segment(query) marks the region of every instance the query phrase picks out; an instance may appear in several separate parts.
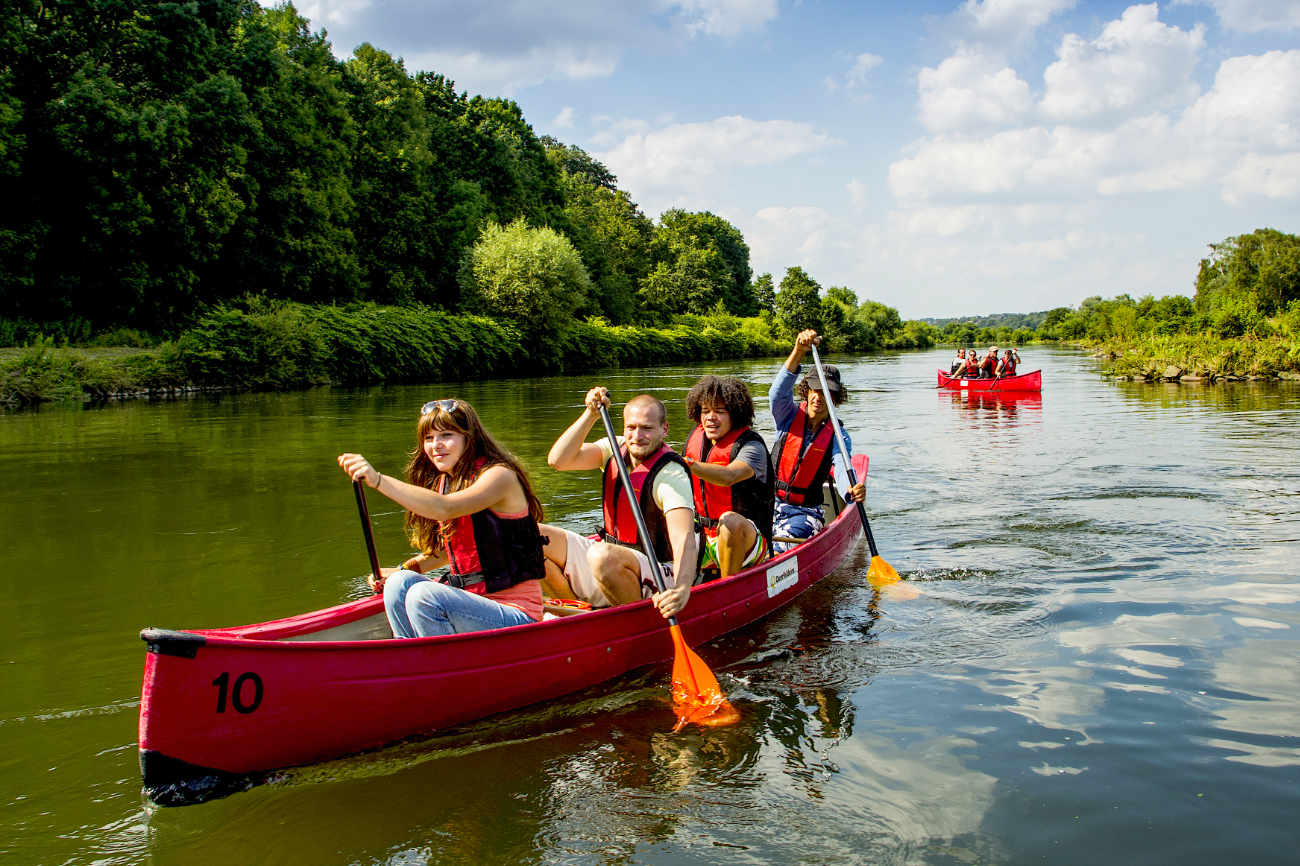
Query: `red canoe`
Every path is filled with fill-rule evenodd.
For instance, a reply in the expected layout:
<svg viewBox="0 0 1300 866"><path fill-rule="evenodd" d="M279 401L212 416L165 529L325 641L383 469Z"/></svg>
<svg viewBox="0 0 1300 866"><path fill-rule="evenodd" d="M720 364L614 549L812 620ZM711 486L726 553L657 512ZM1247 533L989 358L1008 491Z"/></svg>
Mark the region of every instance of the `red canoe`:
<svg viewBox="0 0 1300 866"><path fill-rule="evenodd" d="M997 379L975 379L954 377L941 369L937 371L939 388L958 390L1003 392L1018 391L1041 391L1041 371L1039 370L1019 375Z"/></svg>
<svg viewBox="0 0 1300 866"><path fill-rule="evenodd" d="M329 759L564 695L674 656L665 622L648 601L493 631L401 640L391 638L380 595L284 619L240 627L176 631L149 627L140 633L147 646L139 719L139 749L145 794L164 806L198 802L251 786L264 771ZM860 536L858 509L848 507L807 543L732 577L695 588L679 623L693 648L779 609L832 571ZM852 459L858 478L866 478L868 458L859 454Z"/></svg>

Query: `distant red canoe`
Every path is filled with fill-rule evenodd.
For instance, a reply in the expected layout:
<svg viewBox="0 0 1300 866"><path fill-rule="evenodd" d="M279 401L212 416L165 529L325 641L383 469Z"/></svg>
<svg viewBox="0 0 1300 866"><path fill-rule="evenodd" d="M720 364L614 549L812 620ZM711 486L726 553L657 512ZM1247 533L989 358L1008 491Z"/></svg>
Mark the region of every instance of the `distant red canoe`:
<svg viewBox="0 0 1300 866"><path fill-rule="evenodd" d="M938 370L938 387L953 390L983 391L988 392L1041 391L1041 370L1015 376L998 379L975 379L954 377L942 370Z"/></svg>
<svg viewBox="0 0 1300 866"><path fill-rule="evenodd" d="M232 628L177 631L147 627L140 633L147 646L139 719L139 750L145 793L161 805L193 803L245 789L264 771L325 760L553 698L594 685L639 667L665 662L673 657L673 645L664 620L648 601L493 631L401 640L391 638L380 595L280 620ZM734 576L695 588L679 623L693 648L779 609L832 571L860 536L858 509L846 508L809 542ZM852 463L859 478L866 478L868 458L857 454ZM665 727L672 720L665 707Z"/></svg>

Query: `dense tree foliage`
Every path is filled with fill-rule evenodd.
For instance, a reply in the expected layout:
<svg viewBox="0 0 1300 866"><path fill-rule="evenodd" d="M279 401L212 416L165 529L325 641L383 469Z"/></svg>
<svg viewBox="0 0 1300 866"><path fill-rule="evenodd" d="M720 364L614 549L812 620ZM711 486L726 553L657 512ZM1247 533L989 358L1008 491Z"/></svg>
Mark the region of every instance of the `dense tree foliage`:
<svg viewBox="0 0 1300 866"><path fill-rule="evenodd" d="M550 228L531 229L520 218L505 228L491 222L466 258L461 274L467 309L510 321L523 333L531 337L553 336L571 319L574 312L586 302L591 283L580 256L567 238Z"/></svg>
<svg viewBox="0 0 1300 866"><path fill-rule="evenodd" d="M413 72L384 49L364 43L343 61L290 3L267 9L254 0L12 0L0 6L0 229L0 340L11 342L50 334L67 341L113 338L138 345L240 318L229 311L287 302L329 307L362 303L496 317L528 340L569 341L589 318L594 327L696 322L695 331L731 335L750 353L807 327L826 328L828 345L842 351L927 343L933 330L839 286L825 292L800 267L790 268L777 293L771 274L753 276L748 245L738 227L708 211L669 210L652 222L600 161L576 146L535 134L516 102L464 93L437 71Z"/></svg>

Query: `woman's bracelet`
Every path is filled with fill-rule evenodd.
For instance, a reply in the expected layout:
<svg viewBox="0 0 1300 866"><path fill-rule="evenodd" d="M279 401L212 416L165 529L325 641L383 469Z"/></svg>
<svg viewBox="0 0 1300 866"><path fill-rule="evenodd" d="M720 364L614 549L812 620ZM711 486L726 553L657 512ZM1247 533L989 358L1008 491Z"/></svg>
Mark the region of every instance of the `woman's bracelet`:
<svg viewBox="0 0 1300 866"><path fill-rule="evenodd" d="M377 479L373 489L378 490L382 481L383 477L382 473L376 470L377 474Z"/></svg>

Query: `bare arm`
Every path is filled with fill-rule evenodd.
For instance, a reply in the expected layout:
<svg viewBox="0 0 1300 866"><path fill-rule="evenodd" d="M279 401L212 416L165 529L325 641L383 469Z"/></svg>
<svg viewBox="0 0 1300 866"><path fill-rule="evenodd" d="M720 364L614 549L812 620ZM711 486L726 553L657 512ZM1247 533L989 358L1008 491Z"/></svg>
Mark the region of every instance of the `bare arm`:
<svg viewBox="0 0 1300 866"><path fill-rule="evenodd" d="M502 465L489 467L468 488L448 494L442 494L381 474L360 454L345 453L338 458L339 464L353 481L360 480L411 512L435 520L447 520L490 508L507 513L514 513L527 509L527 500L518 479L512 470Z"/></svg>
<svg viewBox="0 0 1300 866"><path fill-rule="evenodd" d="M547 457L548 465L561 471L599 469L603 461L601 449L595 444L585 441L595 423L599 418L599 405L610 405L606 389L598 386L590 390L586 396L584 411L560 436L551 447Z"/></svg>
<svg viewBox="0 0 1300 866"><path fill-rule="evenodd" d="M691 472L695 476L705 481L716 485L729 487L753 477L755 472L752 466L742 459L733 460L730 464L723 466L687 458L687 462Z"/></svg>
<svg viewBox="0 0 1300 866"><path fill-rule="evenodd" d="M674 616L686 607L696 574L696 566L699 554L694 522L694 511L689 508L677 508L666 512L665 517L670 543L674 553L674 584L668 589L653 596L653 602L664 617Z"/></svg>
<svg viewBox="0 0 1300 866"><path fill-rule="evenodd" d="M793 348L785 363L785 368L792 373L797 373L803 358L809 350L809 347L815 344L820 344L820 338L815 330L807 329L798 334Z"/></svg>

